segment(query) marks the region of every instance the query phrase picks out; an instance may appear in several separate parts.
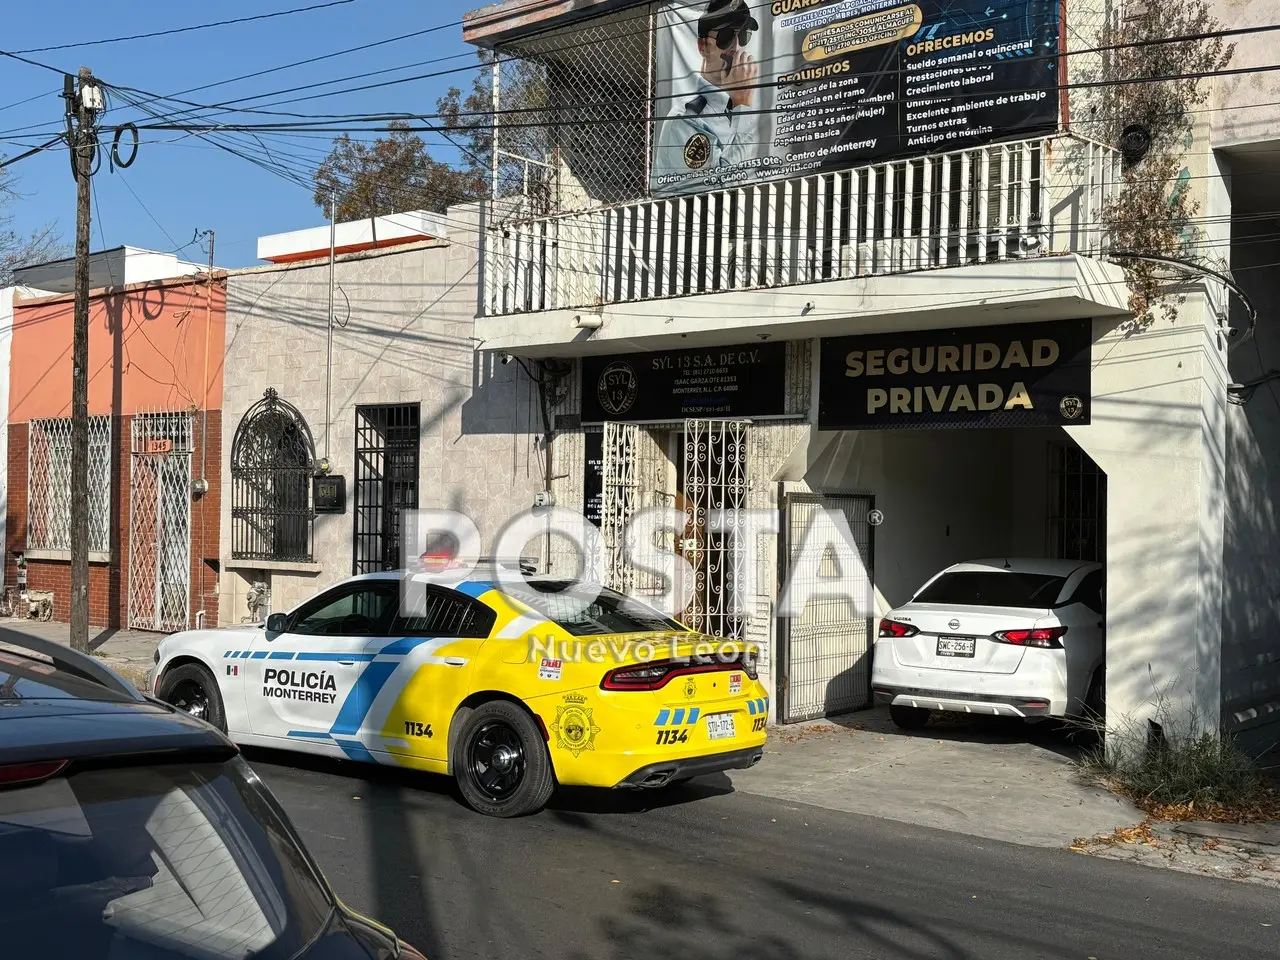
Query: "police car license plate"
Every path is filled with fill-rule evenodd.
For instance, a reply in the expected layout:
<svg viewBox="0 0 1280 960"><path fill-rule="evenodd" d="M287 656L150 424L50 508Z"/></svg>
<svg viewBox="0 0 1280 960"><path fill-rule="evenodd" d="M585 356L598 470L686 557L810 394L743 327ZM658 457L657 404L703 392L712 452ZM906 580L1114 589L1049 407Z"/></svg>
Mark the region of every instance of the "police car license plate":
<svg viewBox="0 0 1280 960"><path fill-rule="evenodd" d="M937 641L937 657L966 657L971 658L975 656L975 638L940 636Z"/></svg>
<svg viewBox="0 0 1280 960"><path fill-rule="evenodd" d="M734 715L730 713L708 715L706 719L708 740L716 740L735 737Z"/></svg>

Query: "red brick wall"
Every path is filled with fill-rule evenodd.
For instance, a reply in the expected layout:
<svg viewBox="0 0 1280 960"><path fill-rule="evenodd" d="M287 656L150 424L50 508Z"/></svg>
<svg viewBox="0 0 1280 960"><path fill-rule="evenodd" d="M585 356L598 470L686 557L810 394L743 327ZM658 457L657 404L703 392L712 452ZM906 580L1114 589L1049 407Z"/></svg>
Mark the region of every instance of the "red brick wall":
<svg viewBox="0 0 1280 960"><path fill-rule="evenodd" d="M89 589L89 618L92 625L123 628L128 626L131 416L113 417L114 455L111 471L111 558L109 563L90 562ZM206 613L205 626L216 626L218 608L215 569L204 562L219 558L221 477L221 411L209 411L207 429L208 451L204 461L209 492L191 501L191 626L202 606ZM9 426L9 494L7 506L6 583L17 583L16 553L26 551L28 504L28 423L16 423ZM54 591L54 620L67 621L70 617L70 563L62 560L28 560L27 573L28 589ZM201 477L203 428L201 413L197 413L194 422L193 480ZM202 567L205 589L201 594Z"/></svg>

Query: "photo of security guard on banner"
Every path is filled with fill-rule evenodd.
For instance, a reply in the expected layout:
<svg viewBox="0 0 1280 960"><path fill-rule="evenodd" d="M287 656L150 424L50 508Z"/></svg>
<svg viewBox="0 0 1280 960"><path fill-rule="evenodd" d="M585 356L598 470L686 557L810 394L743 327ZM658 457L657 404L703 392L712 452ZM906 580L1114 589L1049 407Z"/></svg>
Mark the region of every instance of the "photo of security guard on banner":
<svg viewBox="0 0 1280 960"><path fill-rule="evenodd" d="M669 113L659 122L655 133L651 174L651 190L654 195L688 192L689 185L740 167L760 145L754 116L748 114L759 100L757 86L760 74L759 59L750 52L750 46L760 27L746 0L710 0L697 23L697 48L700 70L692 79L692 88L673 98ZM676 23L668 33L683 26Z"/></svg>

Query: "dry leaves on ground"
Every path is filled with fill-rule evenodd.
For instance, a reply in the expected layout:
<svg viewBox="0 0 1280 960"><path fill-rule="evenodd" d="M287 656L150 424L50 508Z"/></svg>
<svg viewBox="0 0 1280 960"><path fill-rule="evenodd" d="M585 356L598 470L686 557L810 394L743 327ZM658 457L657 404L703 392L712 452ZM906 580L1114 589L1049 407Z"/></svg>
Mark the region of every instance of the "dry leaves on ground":
<svg viewBox="0 0 1280 960"><path fill-rule="evenodd" d="M1118 847L1122 845L1144 844L1159 847L1159 841L1151 827L1152 821L1148 819L1137 825L1130 827L1117 827L1112 834L1104 834L1089 838L1076 838L1068 848L1076 852L1087 852L1090 848L1105 847Z"/></svg>

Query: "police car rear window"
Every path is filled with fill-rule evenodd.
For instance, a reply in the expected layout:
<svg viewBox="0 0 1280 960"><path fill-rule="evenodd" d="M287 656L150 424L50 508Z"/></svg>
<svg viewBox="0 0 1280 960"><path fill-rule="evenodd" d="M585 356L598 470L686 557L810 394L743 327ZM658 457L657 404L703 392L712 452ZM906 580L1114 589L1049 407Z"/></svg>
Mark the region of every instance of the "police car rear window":
<svg viewBox="0 0 1280 960"><path fill-rule="evenodd" d="M503 587L503 592L564 629L572 636L588 636L635 633L683 631L684 627L640 601L626 597L614 591L568 581L540 581L536 587Z"/></svg>
<svg viewBox="0 0 1280 960"><path fill-rule="evenodd" d="M1065 582L1064 578L1058 576L1013 572L964 571L943 574L926 587L914 598L915 602L970 606L992 606L1038 608L1050 607L1058 597Z"/></svg>
<svg viewBox="0 0 1280 960"><path fill-rule="evenodd" d="M248 778L243 759L222 763L166 764L93 767L0 791L0 957L143 958L150 960L207 960L212 957L290 960L323 929L334 906L274 810Z"/></svg>

